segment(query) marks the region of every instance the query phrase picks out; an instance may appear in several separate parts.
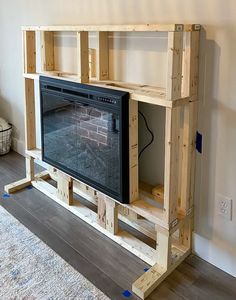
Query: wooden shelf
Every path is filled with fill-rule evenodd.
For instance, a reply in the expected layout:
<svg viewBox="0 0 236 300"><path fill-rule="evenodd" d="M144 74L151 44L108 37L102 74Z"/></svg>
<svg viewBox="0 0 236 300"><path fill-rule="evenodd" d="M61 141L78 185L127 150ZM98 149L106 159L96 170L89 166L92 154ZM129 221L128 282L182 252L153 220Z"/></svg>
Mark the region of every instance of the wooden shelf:
<svg viewBox="0 0 236 300"><path fill-rule="evenodd" d="M118 81L107 80L99 81L91 80L88 84L90 85L129 92L131 101L133 100L147 103L171 108L179 106L185 105L190 102L195 100L195 98L185 97L173 100L166 100L166 92L164 88L152 86L129 83ZM52 71L54 72L30 73L23 73L24 78L35 80L39 80L40 75L58 79L71 81L76 82L80 82L79 77L75 74L69 74L64 72Z"/></svg>
<svg viewBox="0 0 236 300"><path fill-rule="evenodd" d="M142 24L135 24L127 25L129 24L125 25L59 25L37 26L22 26L22 31L92 31L119 32L123 31L126 32L139 31L146 32L144 31L161 32L184 31L199 31L201 27L199 24Z"/></svg>

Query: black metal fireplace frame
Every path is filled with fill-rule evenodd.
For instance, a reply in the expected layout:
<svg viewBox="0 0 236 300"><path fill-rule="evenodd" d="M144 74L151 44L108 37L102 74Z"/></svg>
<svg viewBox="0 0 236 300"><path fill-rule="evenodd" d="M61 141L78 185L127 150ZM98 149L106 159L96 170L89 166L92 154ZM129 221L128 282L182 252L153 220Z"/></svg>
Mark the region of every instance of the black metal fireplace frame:
<svg viewBox="0 0 236 300"><path fill-rule="evenodd" d="M129 132L129 93L112 89L98 87L87 84L83 84L44 76L40 76L40 102L41 124L42 159L43 161L64 172L74 178L77 179L101 192L122 203L129 203L130 192L129 189ZM120 152L120 193L116 193L107 187L100 184L54 161L45 157L44 148L43 104L43 93L50 93L54 95L63 95L75 102L86 103L98 108L103 108L109 111L119 113L120 144L119 142Z"/></svg>

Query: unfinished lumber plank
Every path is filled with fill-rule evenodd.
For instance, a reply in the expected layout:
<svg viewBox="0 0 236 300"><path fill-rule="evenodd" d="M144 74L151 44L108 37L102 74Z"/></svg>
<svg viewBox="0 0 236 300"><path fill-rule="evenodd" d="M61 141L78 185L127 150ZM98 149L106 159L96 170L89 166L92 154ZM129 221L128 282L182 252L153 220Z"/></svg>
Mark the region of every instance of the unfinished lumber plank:
<svg viewBox="0 0 236 300"><path fill-rule="evenodd" d="M138 167L138 102L130 99L129 102L129 184L130 194L129 198L130 202L131 203L138 199L139 195L139 188Z"/></svg>
<svg viewBox="0 0 236 300"><path fill-rule="evenodd" d="M163 205L164 197L164 186L160 184L155 186L147 183L145 182L140 181L139 184L139 193L141 198L145 200L148 199L148 200L151 199Z"/></svg>
<svg viewBox="0 0 236 300"><path fill-rule="evenodd" d="M35 30L50 31L109 31L107 32L112 31L110 32L117 31L152 31L156 32L181 31L185 30L188 31L192 31L194 27L196 31L197 30L200 30L199 25L195 27L192 26L192 24L184 24L186 25L180 24L140 24L108 25L103 24L101 25L65 25L43 26L22 26L22 30L32 30L37 31Z"/></svg>
<svg viewBox="0 0 236 300"><path fill-rule="evenodd" d="M157 233L156 242L157 264L166 270L168 269L171 263L171 236L168 230L162 230L158 225L156 235Z"/></svg>
<svg viewBox="0 0 236 300"><path fill-rule="evenodd" d="M110 198L103 194L99 192L98 195L98 222L103 228L107 230L114 235L118 233L118 204Z"/></svg>
<svg viewBox="0 0 236 300"><path fill-rule="evenodd" d="M63 201L69 205L72 205L73 203L73 182L72 178L64 173L57 170L57 190L58 198L62 201Z"/></svg>
<svg viewBox="0 0 236 300"><path fill-rule="evenodd" d="M96 72L97 74L96 67L96 49L92 48L89 48L89 78L96 78Z"/></svg>
<svg viewBox="0 0 236 300"><path fill-rule="evenodd" d="M88 36L88 32L86 31L80 31L82 32L77 32L77 70L79 82L84 83L90 82L89 81L89 59Z"/></svg>
<svg viewBox="0 0 236 300"><path fill-rule="evenodd" d="M35 73L36 71L36 38L35 31L23 31L23 41L24 67L24 73Z"/></svg>
<svg viewBox="0 0 236 300"><path fill-rule="evenodd" d="M35 110L35 103L34 84L34 80L30 79L25 79L25 115L25 134L26 150L30 150L36 148L36 139Z"/></svg>
<svg viewBox="0 0 236 300"><path fill-rule="evenodd" d="M178 179L179 171L178 167L179 159L179 131L178 122L179 112L178 108L169 109L171 108L166 108L166 113L165 136L165 156L164 179L164 205L165 219L168 224L176 221L177 217L178 192Z"/></svg>
<svg viewBox="0 0 236 300"><path fill-rule="evenodd" d="M100 80L108 80L109 78L109 49L108 36L108 32L104 31L106 32L100 31L102 32L98 32L98 51L97 68L97 79Z"/></svg>
<svg viewBox="0 0 236 300"><path fill-rule="evenodd" d="M195 101L183 107L184 112L183 129L183 138L181 150L182 152L182 160L181 183L181 189L179 211L184 215L186 215L193 204L194 177L195 171L195 147L197 115L197 101ZM186 33L184 57L183 67L184 73L183 79L182 94L192 97L194 96L197 100L198 94L198 68L199 61L198 57L199 47L199 32L195 31L193 32L188 32Z"/></svg>
<svg viewBox="0 0 236 300"><path fill-rule="evenodd" d="M34 166L34 159L30 156L26 155L25 159L26 167L26 179L27 177L30 181L34 180L35 173Z"/></svg>
<svg viewBox="0 0 236 300"><path fill-rule="evenodd" d="M41 37L41 70L44 71L52 71L55 69L54 56L54 32L52 31L42 31L41 34L40 39Z"/></svg>
<svg viewBox="0 0 236 300"><path fill-rule="evenodd" d="M181 32L169 32L168 35L168 42L167 63L167 80L166 99L168 100L172 100L181 98L182 76L182 67L183 45L183 33Z"/></svg>

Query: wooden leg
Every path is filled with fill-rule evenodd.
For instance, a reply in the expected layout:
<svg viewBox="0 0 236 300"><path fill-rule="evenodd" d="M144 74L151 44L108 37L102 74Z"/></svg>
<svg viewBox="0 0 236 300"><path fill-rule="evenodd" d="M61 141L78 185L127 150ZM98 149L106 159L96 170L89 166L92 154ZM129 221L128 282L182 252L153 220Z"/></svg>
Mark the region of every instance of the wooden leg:
<svg viewBox="0 0 236 300"><path fill-rule="evenodd" d="M158 226L156 226L157 232L156 248L157 252L157 264L166 270L170 265L171 263L171 236L169 231L162 228Z"/></svg>
<svg viewBox="0 0 236 300"><path fill-rule="evenodd" d="M99 193L98 198L98 221L99 225L103 227L104 228L106 228L106 209L105 196Z"/></svg>
<svg viewBox="0 0 236 300"><path fill-rule="evenodd" d="M34 165L34 158L29 156L26 156L25 160L26 162L26 178L30 180L30 181L34 180L35 176Z"/></svg>
<svg viewBox="0 0 236 300"><path fill-rule="evenodd" d="M190 217L188 219L187 217L182 227L181 229L180 227L180 243L184 246L188 248L191 248L192 236L192 218Z"/></svg>
<svg viewBox="0 0 236 300"><path fill-rule="evenodd" d="M63 201L69 205L73 205L73 181L71 177L59 171L58 170L58 175L57 188L58 198Z"/></svg>
<svg viewBox="0 0 236 300"><path fill-rule="evenodd" d="M104 228L113 234L117 234L118 232L118 204L112 200L108 197L100 193L99 192L98 199L98 223Z"/></svg>

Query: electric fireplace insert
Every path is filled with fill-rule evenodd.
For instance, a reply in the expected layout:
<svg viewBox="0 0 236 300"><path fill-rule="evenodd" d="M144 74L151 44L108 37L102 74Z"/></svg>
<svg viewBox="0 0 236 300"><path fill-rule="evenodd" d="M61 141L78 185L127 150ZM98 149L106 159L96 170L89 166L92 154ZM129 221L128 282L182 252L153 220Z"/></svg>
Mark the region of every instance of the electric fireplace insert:
<svg viewBox="0 0 236 300"><path fill-rule="evenodd" d="M96 87L87 84L83 84L57 79L40 76L41 127L42 147L42 157L44 161L92 187L117 200L124 203L129 203L129 94L125 92L111 89Z"/></svg>

